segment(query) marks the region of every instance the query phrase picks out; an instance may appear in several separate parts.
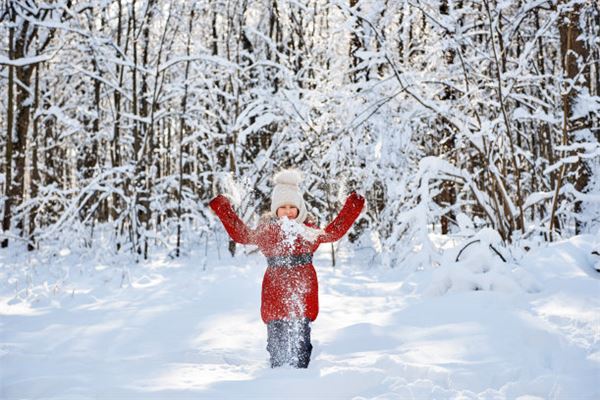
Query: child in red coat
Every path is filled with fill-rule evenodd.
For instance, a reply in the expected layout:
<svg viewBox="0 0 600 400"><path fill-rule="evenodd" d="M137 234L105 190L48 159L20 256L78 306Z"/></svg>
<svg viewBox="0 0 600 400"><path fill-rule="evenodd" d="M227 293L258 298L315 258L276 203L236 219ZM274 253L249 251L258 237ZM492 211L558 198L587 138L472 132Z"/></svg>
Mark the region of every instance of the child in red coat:
<svg viewBox="0 0 600 400"><path fill-rule="evenodd" d="M261 313L263 321L267 324L268 338L267 350L269 351L272 367L288 364L300 368L307 368L312 348L310 341L310 323L316 319L318 312L318 285L316 272L312 264L312 256L320 244L337 241L347 232L359 215L364 205L364 198L355 193L349 195L340 213L325 229L321 230L307 219L307 211L299 186L301 175L296 170L284 170L274 176L275 185L271 201L271 212L268 218L261 221L256 229L249 229L236 214L226 197L219 195L208 204L220 219L231 238L237 243L257 245L267 260L268 267L263 278Z"/></svg>

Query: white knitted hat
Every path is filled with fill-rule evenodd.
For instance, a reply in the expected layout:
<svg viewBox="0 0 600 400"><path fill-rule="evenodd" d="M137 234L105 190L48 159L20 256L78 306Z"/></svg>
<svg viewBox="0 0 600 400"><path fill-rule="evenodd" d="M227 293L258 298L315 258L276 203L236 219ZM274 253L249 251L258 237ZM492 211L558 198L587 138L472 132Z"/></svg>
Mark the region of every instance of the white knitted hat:
<svg viewBox="0 0 600 400"><path fill-rule="evenodd" d="M293 169L286 169L288 170L283 170L274 175L273 180L275 184L272 194L271 201L271 212L276 216L278 208L287 204L295 206L299 211L296 222L303 223L307 216L307 211L299 185L302 180L302 175L300 171Z"/></svg>

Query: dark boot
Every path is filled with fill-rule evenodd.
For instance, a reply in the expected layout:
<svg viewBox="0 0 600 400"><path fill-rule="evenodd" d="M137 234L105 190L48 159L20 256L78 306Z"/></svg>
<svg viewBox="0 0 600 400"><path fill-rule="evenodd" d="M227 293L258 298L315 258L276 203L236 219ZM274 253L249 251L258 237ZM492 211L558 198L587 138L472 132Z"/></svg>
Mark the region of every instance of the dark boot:
<svg viewBox="0 0 600 400"><path fill-rule="evenodd" d="M287 364L299 368L307 368L309 363L312 350L312 346L310 336L310 322L307 318L297 320L279 320L273 321L267 324L268 336L267 350L269 351L272 368Z"/></svg>
<svg viewBox="0 0 600 400"><path fill-rule="evenodd" d="M273 368L288 364L291 357L289 342L288 327L285 321L281 320L278 320L267 323L268 336L267 349L270 355L271 367Z"/></svg>
<svg viewBox="0 0 600 400"><path fill-rule="evenodd" d="M310 335L311 330L308 319L304 319L299 321L295 321L294 331L293 352L293 360L297 363L294 365L298 368L307 368L309 364L313 346L312 347Z"/></svg>

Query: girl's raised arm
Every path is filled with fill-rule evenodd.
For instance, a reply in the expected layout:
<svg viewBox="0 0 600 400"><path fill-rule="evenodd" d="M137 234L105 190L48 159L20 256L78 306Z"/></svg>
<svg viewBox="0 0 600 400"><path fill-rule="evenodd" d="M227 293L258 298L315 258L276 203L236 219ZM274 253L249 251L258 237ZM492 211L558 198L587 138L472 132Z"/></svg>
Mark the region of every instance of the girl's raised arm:
<svg viewBox="0 0 600 400"><path fill-rule="evenodd" d="M365 200L362 196L358 195L356 192L352 192L348 197L342 209L338 215L324 230L325 233L319 236L318 241L322 243L334 242L343 237L361 213Z"/></svg>
<svg viewBox="0 0 600 400"><path fill-rule="evenodd" d="M242 220L236 214L228 199L222 195L217 195L209 204L221 221L232 240L241 244L256 244L254 231L248 228Z"/></svg>

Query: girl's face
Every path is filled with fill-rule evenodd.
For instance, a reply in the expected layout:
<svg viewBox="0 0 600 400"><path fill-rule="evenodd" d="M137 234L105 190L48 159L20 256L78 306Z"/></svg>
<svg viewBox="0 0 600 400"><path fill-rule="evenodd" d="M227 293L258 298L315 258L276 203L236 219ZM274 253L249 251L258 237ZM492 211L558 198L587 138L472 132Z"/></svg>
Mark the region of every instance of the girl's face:
<svg viewBox="0 0 600 400"><path fill-rule="evenodd" d="M299 211L295 206L286 204L278 208L276 213L278 218L281 218L286 217L289 219L295 219L298 215Z"/></svg>

